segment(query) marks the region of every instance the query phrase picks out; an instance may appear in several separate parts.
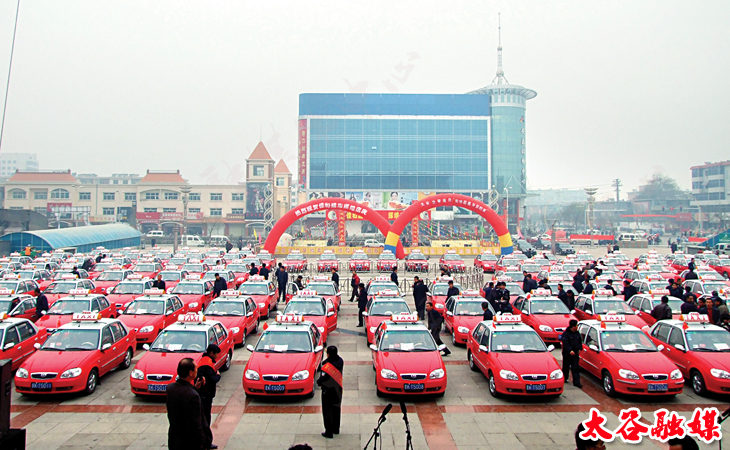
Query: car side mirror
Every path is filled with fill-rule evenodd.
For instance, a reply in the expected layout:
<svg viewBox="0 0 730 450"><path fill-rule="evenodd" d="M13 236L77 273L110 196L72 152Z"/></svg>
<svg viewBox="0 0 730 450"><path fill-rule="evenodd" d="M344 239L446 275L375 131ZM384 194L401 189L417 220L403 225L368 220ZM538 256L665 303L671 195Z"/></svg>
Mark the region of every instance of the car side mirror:
<svg viewBox="0 0 730 450"><path fill-rule="evenodd" d="M151 350L150 349L150 345L148 344L143 344L143 349L147 351Z"/></svg>
<svg viewBox="0 0 730 450"><path fill-rule="evenodd" d="M118 309L117 312L119 314L123 314L124 311L122 309Z"/></svg>
<svg viewBox="0 0 730 450"><path fill-rule="evenodd" d="M253 315L253 311L249 311L246 315L246 317L252 317Z"/></svg>
<svg viewBox="0 0 730 450"><path fill-rule="evenodd" d="M446 346L445 344L440 344L442 345L438 346L438 350L441 351L443 351L448 348Z"/></svg>
<svg viewBox="0 0 730 450"><path fill-rule="evenodd" d="M15 343L9 343L7 344L6 344L4 348L3 349L3 350L7 350L14 347L15 345Z"/></svg>
<svg viewBox="0 0 730 450"><path fill-rule="evenodd" d="M588 347L592 350L596 352L600 352L599 351L598 347L594 344L590 344Z"/></svg>
<svg viewBox="0 0 730 450"><path fill-rule="evenodd" d="M327 317L331 317L334 316L334 311L330 311L327 313Z"/></svg>
<svg viewBox="0 0 730 450"><path fill-rule="evenodd" d="M37 350L41 348L41 344L39 343L35 343L34 346L35 349Z"/></svg>
<svg viewBox="0 0 730 450"><path fill-rule="evenodd" d="M367 317L368 315L368 313L367 312L363 312L362 315L363 317Z"/></svg>
<svg viewBox="0 0 730 450"><path fill-rule="evenodd" d="M548 352L552 352L555 348L555 346L551 344L547 348Z"/></svg>
<svg viewBox="0 0 730 450"><path fill-rule="evenodd" d="M479 345L479 350L483 352L488 353L489 351L487 347L488 346L483 345Z"/></svg>
<svg viewBox="0 0 730 450"><path fill-rule="evenodd" d="M314 352L317 353L322 351L324 347L321 345L319 345L314 348Z"/></svg>
<svg viewBox="0 0 730 450"><path fill-rule="evenodd" d="M522 311L521 309L521 313L527 315L529 315L529 313L527 309L523 309Z"/></svg>
<svg viewBox="0 0 730 450"><path fill-rule="evenodd" d="M576 310L574 309L570 311L570 314L575 314L576 312Z"/></svg>
<svg viewBox="0 0 730 450"><path fill-rule="evenodd" d="M377 351L377 348L375 344L372 344L368 347L373 351Z"/></svg>
<svg viewBox="0 0 730 450"><path fill-rule="evenodd" d="M107 343L102 345L101 350L104 351L110 348L111 348L112 344L111 343Z"/></svg>
<svg viewBox="0 0 730 450"><path fill-rule="evenodd" d="M454 316L454 313L450 311L447 311L447 316Z"/></svg>
<svg viewBox="0 0 730 450"><path fill-rule="evenodd" d="M681 344L675 344L674 347L679 350L684 352L685 351L685 347Z"/></svg>
<svg viewBox="0 0 730 450"><path fill-rule="evenodd" d="M592 310L590 309L586 309L583 311L587 314L592 314Z"/></svg>

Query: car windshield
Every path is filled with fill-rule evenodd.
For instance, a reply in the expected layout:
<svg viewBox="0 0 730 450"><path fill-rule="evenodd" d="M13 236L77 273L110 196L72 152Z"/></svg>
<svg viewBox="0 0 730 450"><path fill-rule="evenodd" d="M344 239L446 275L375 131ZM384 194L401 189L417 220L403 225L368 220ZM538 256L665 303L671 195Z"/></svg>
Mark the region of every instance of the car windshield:
<svg viewBox="0 0 730 450"><path fill-rule="evenodd" d="M13 304L12 300L10 299L2 299L4 300L0 300L0 313L6 312L8 313L12 310Z"/></svg>
<svg viewBox="0 0 730 450"><path fill-rule="evenodd" d="M165 301L157 300L143 300L137 299L128 305L123 314L151 315L161 315L164 313L165 305Z"/></svg>
<svg viewBox="0 0 730 450"><path fill-rule="evenodd" d="M16 271L13 273L20 275L20 278L27 279L33 279L34 273L34 271Z"/></svg>
<svg viewBox="0 0 730 450"><path fill-rule="evenodd" d="M504 272L504 273L499 276L501 276L510 278L513 281L520 281L520 282L524 279L524 275L520 272Z"/></svg>
<svg viewBox="0 0 730 450"><path fill-rule="evenodd" d="M713 291L718 291L718 293L722 292L728 289L727 285L721 282L705 282L703 283L706 293L710 293Z"/></svg>
<svg viewBox="0 0 730 450"><path fill-rule="evenodd" d="M367 260L368 258L366 254L362 253L356 253L352 255L351 259L354 260Z"/></svg>
<svg viewBox="0 0 730 450"><path fill-rule="evenodd" d="M495 255L491 254L482 254L481 259L483 261L497 261L498 258Z"/></svg>
<svg viewBox="0 0 730 450"><path fill-rule="evenodd" d="M403 301L382 301L374 301L370 307L368 313L371 316L390 316L394 314L410 314L411 312L407 304Z"/></svg>
<svg viewBox="0 0 730 450"><path fill-rule="evenodd" d="M253 263L258 267L262 265L261 261L257 258L246 258L242 260L243 264L249 267L251 263ZM251 269L247 267L244 271L247 271Z"/></svg>
<svg viewBox="0 0 730 450"><path fill-rule="evenodd" d="M71 273L70 271L64 271L62 272L55 272L52 279L57 280L64 279L64 277L77 278L79 278L79 276Z"/></svg>
<svg viewBox="0 0 730 450"><path fill-rule="evenodd" d="M688 345L690 351L717 352L730 352L730 333L729 333L723 329L701 329L703 330L689 331L691 330L686 331L686 336Z"/></svg>
<svg viewBox="0 0 730 450"><path fill-rule="evenodd" d="M150 351L159 352L204 352L207 346L206 332L202 330L198 331L186 330L172 330L166 329L160 333L151 346Z"/></svg>
<svg viewBox="0 0 730 450"><path fill-rule="evenodd" d="M460 255L456 254L448 254L444 255L443 259L449 261L463 261L463 260Z"/></svg>
<svg viewBox="0 0 730 450"><path fill-rule="evenodd" d="M427 259L424 254L420 253L411 253L407 258L407 260L416 261L414 260L419 260L423 261L427 260Z"/></svg>
<svg viewBox="0 0 730 450"><path fill-rule="evenodd" d="M134 269L133 271L136 272L152 272L156 271L156 265L152 264L137 264Z"/></svg>
<svg viewBox="0 0 730 450"><path fill-rule="evenodd" d="M243 264L230 264L226 266L226 270L229 270L233 272L249 272L250 268Z"/></svg>
<svg viewBox="0 0 730 450"><path fill-rule="evenodd" d="M183 265L187 263L187 258L171 258L168 262L169 264L174 265Z"/></svg>
<svg viewBox="0 0 730 450"><path fill-rule="evenodd" d="M304 260L304 256L301 254L290 254L284 259L289 260L300 261Z"/></svg>
<svg viewBox="0 0 730 450"><path fill-rule="evenodd" d="M69 292L73 289L76 289L77 284L74 282L55 282L50 284L44 292L46 294L65 294Z"/></svg>
<svg viewBox="0 0 730 450"><path fill-rule="evenodd" d="M215 275L216 273L223 279L227 281L231 281L228 279L228 273L226 272L220 271L222 272L207 272L202 278L202 280L215 280Z"/></svg>
<svg viewBox="0 0 730 450"><path fill-rule="evenodd" d="M176 271L168 272L164 271L159 274L160 276L161 274L163 282L164 281L179 281L181 277L181 276L180 272L174 272Z"/></svg>
<svg viewBox="0 0 730 450"><path fill-rule="evenodd" d="M291 299L284 310L284 314L290 314L314 316L321 316L325 315L325 311L324 306L321 301L307 301Z"/></svg>
<svg viewBox="0 0 730 450"><path fill-rule="evenodd" d="M113 288L110 294L117 294L121 295L128 294L142 294L145 287L145 283L126 283L122 282Z"/></svg>
<svg viewBox="0 0 730 450"><path fill-rule="evenodd" d="M48 314L63 315L69 315L69 314L85 312L90 310L90 300L79 300L63 299L55 302L48 310Z"/></svg>
<svg viewBox="0 0 730 450"><path fill-rule="evenodd" d="M524 291L520 285L516 283L506 283L506 289L510 292L510 296L519 295L525 295Z"/></svg>
<svg viewBox="0 0 730 450"><path fill-rule="evenodd" d="M173 288L171 292L175 294L184 295L195 295L204 293L204 286L201 284L197 284L179 283Z"/></svg>
<svg viewBox="0 0 730 450"><path fill-rule="evenodd" d="M257 343L254 350L258 352L287 353L296 353L313 352L312 339L307 331L265 331Z"/></svg>
<svg viewBox="0 0 730 450"><path fill-rule="evenodd" d="M407 352L412 351L436 351L437 347L430 333L425 330L395 330L387 331L381 339L379 347L380 351Z"/></svg>
<svg viewBox="0 0 730 450"><path fill-rule="evenodd" d="M546 352L547 348L542 340L534 330L526 331L494 331L492 335L491 344L491 350L497 352Z"/></svg>
<svg viewBox="0 0 730 450"><path fill-rule="evenodd" d="M201 273L205 270L204 269L202 264L185 264L182 269L183 270L190 272L197 273Z"/></svg>
<svg viewBox="0 0 730 450"><path fill-rule="evenodd" d="M98 281L120 281L124 279L124 272L118 271L105 271L99 275L96 279Z"/></svg>
<svg viewBox="0 0 730 450"><path fill-rule="evenodd" d="M456 303L454 314L458 316L481 316L484 312L481 305L482 301L461 301Z"/></svg>
<svg viewBox="0 0 730 450"><path fill-rule="evenodd" d="M666 269L663 265L659 264L647 264L649 270L657 272L664 272L667 270Z"/></svg>
<svg viewBox="0 0 730 450"><path fill-rule="evenodd" d="M245 313L245 303L242 301L213 300L205 311L205 315L226 316L243 316Z"/></svg>
<svg viewBox="0 0 730 450"><path fill-rule="evenodd" d="M257 283L244 283L240 286L239 290L241 294L248 295L266 295L270 292L267 284Z"/></svg>
<svg viewBox="0 0 730 450"><path fill-rule="evenodd" d="M563 280L566 281L572 278L568 272L564 271L556 271L554 272L549 272L549 276L550 278L555 277L563 277Z"/></svg>
<svg viewBox="0 0 730 450"><path fill-rule="evenodd" d="M96 350L98 347L100 330L96 329L72 329L62 329L57 331L50 336L42 346L40 350L61 351L89 351Z"/></svg>
<svg viewBox="0 0 730 450"><path fill-rule="evenodd" d="M449 288L448 284L441 283L434 285L434 286L432 294L435 295L441 296L445 296L446 295ZM460 285L455 283L453 286L459 290L461 293L462 289Z"/></svg>
<svg viewBox="0 0 730 450"><path fill-rule="evenodd" d="M530 300L530 312L533 314L569 314L570 312L566 306L561 300L557 299L548 299L544 300Z"/></svg>
<svg viewBox="0 0 730 450"><path fill-rule="evenodd" d="M102 272L111 269L112 267L118 265L114 263L99 263L94 266L93 271L98 272Z"/></svg>
<svg viewBox="0 0 730 450"><path fill-rule="evenodd" d="M616 331L601 331L601 346L604 351L623 352L651 352L658 351L656 347L648 337L643 332L636 330L626 330Z"/></svg>
<svg viewBox="0 0 730 450"><path fill-rule="evenodd" d="M551 283L547 283L547 285L551 290L553 294L557 295L558 290L557 286L558 284L562 284L563 288L566 292L571 291L573 292L576 297L578 293L572 286L572 285L567 282L560 282L562 283L555 282L549 282Z"/></svg>
<svg viewBox="0 0 730 450"><path fill-rule="evenodd" d="M595 301L595 309L592 314L606 314L610 312L612 313L628 315L633 315L634 312L623 300L618 299L614 300L605 300Z"/></svg>
<svg viewBox="0 0 730 450"><path fill-rule="evenodd" d="M541 266L534 264L523 264L522 266L522 270L527 272L530 273L534 273L538 272L542 270Z"/></svg>
<svg viewBox="0 0 730 450"><path fill-rule="evenodd" d="M221 264L221 260L220 257L214 257L210 258L206 258L203 262L208 265L211 266L217 265Z"/></svg>
<svg viewBox="0 0 730 450"><path fill-rule="evenodd" d="M310 290L314 290L318 295L336 295L335 289L333 284L329 283L319 283L311 282L306 288Z"/></svg>
<svg viewBox="0 0 730 450"><path fill-rule="evenodd" d="M577 264L563 264L562 266L564 271L571 272L576 272L578 268L582 267L581 266Z"/></svg>
<svg viewBox="0 0 730 450"><path fill-rule="evenodd" d="M386 260L393 260L397 259L394 257L396 256L391 253L382 253L379 258L379 259Z"/></svg>
<svg viewBox="0 0 730 450"><path fill-rule="evenodd" d="M337 260L337 257L333 254L322 254L320 257L321 260Z"/></svg>
<svg viewBox="0 0 730 450"><path fill-rule="evenodd" d="M368 288L368 294L375 294L382 291L389 290L394 290L400 292L396 284L392 282L378 282L376 283L372 283Z"/></svg>

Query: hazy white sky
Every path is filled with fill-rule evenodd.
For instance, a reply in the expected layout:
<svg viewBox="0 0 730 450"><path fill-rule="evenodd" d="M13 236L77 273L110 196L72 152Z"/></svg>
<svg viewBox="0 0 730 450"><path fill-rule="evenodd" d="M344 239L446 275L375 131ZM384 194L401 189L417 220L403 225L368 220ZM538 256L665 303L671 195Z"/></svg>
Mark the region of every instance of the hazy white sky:
<svg viewBox="0 0 730 450"><path fill-rule="evenodd" d="M609 195L611 179L620 178L626 188L634 188L656 171L664 171L689 189L691 165L727 159L730 136L730 2L726 1L418 1L200 1L22 0L2 152L37 152L42 169L71 169L76 172L144 173L146 169L178 169L193 182L237 182L243 178L242 166L261 136L275 158L282 157L294 169L299 94L309 92L463 93L490 83L496 71L497 11L502 12L505 75L510 82L537 90L539 96L528 102L527 121L528 187L601 187L600 196ZM0 0L0 93L4 93L16 0Z"/></svg>

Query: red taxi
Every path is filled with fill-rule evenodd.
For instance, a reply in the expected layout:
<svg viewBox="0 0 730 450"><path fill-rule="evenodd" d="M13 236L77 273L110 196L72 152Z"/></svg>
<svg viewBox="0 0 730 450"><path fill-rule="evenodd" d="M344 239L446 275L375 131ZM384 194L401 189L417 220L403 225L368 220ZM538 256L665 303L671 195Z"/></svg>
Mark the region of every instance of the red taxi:
<svg viewBox="0 0 730 450"><path fill-rule="evenodd" d="M190 275L197 275L201 277L208 271L210 270L210 266L199 261L194 261L192 260L182 266L182 270L186 271Z"/></svg>
<svg viewBox="0 0 730 450"><path fill-rule="evenodd" d="M447 298L447 292L449 288L448 282L454 280L450 277L444 276L435 279L431 284L428 290L429 299L433 304L434 308L443 315ZM461 292L463 289L459 284L454 282L453 286Z"/></svg>
<svg viewBox="0 0 730 450"><path fill-rule="evenodd" d="M146 261L140 260L132 269L134 273L139 274L146 278L154 279L157 275L157 274L163 270L162 264L158 262L150 261Z"/></svg>
<svg viewBox="0 0 730 450"><path fill-rule="evenodd" d="M311 322L316 325L321 335L321 340L320 344L326 345L328 334L337 328L337 323L338 317L337 312L332 302L325 299L314 291L306 289L299 291L297 296L292 298L287 304L283 314L288 315L301 315L307 321Z"/></svg>
<svg viewBox="0 0 730 450"><path fill-rule="evenodd" d="M58 269L58 270L54 272L52 280L58 280L63 279L69 275L73 276L80 279L90 279L89 273L86 270L79 268L76 269L77 274L73 274L73 268L77 266L65 264Z"/></svg>
<svg viewBox="0 0 730 450"><path fill-rule="evenodd" d="M293 273L300 273L304 272L307 266L307 260L305 256L298 251L291 251L282 261L282 265L284 269L288 272Z"/></svg>
<svg viewBox="0 0 730 450"><path fill-rule="evenodd" d="M487 251L480 254L474 260L474 265L476 269L481 269L485 273L495 273L498 259L496 255L492 254L491 251Z"/></svg>
<svg viewBox="0 0 730 450"><path fill-rule="evenodd" d="M40 327L44 327L51 331L56 329L62 325L70 322L74 314L85 312L98 313L101 318L113 318L118 315L116 308L103 295L91 293L88 289L73 289L56 301L49 307L48 311L39 318L35 323Z"/></svg>
<svg viewBox="0 0 730 450"><path fill-rule="evenodd" d="M233 273L236 282L239 286L243 283L248 280L250 268L248 264L243 260L237 259L232 261L226 266L226 270L227 270ZM257 263L256 265L258 268L259 266Z"/></svg>
<svg viewBox="0 0 730 450"><path fill-rule="evenodd" d="M161 289L147 289L142 296L137 298L128 305L124 310L120 310L119 320L123 322L129 329L133 328L137 330L137 344L151 343L163 329L176 322L179 315L187 312L186 308L178 297L174 295L165 295Z"/></svg>
<svg viewBox="0 0 730 450"><path fill-rule="evenodd" d="M52 276L51 272L45 269L37 269L33 265L26 265L22 266L20 270L16 270L14 273L22 279L27 279L35 281L42 291L50 284L52 280Z"/></svg>
<svg viewBox="0 0 730 450"><path fill-rule="evenodd" d="M119 264L114 263L110 260L102 260L101 262L97 263L87 272L90 278L95 279L100 274L107 270L115 270L119 268Z"/></svg>
<svg viewBox="0 0 730 450"><path fill-rule="evenodd" d="M205 316L193 313L178 315L178 321L163 329L152 344L143 344L144 349L148 351L140 358L130 376L131 391L136 395L165 395L168 385L175 381L178 362L183 358L192 358L197 365L209 344L216 344L221 350L221 355L215 364L215 370L226 371L231 367L233 352L233 341L227 330L217 321L207 320Z"/></svg>
<svg viewBox="0 0 730 450"><path fill-rule="evenodd" d="M168 265L165 269L158 274L162 277L162 281L164 281L165 285L166 291L168 291L176 286L180 282L185 279L189 274L185 271L181 270L176 266L172 265Z"/></svg>
<svg viewBox="0 0 730 450"><path fill-rule="evenodd" d="M467 357L472 371L480 371L487 377L490 394L495 398L503 395L559 397L563 390L564 384L562 370L550 352L555 348L551 345L547 347L535 330L522 323L519 316L505 314L494 317L494 321L485 321L478 324L470 335L467 344Z"/></svg>
<svg viewBox="0 0 730 450"><path fill-rule="evenodd" d="M73 317L73 321L62 326L46 339L42 345L36 344L38 351L32 354L15 373L15 381L16 391L22 394L46 394L82 392L86 394L93 394L98 384L99 378L117 367L127 369L131 364L136 341L136 330L126 328L119 320L101 318L99 314L85 313L75 313Z"/></svg>
<svg viewBox="0 0 730 450"><path fill-rule="evenodd" d="M11 370L15 370L31 355L36 351L35 344L42 344L47 339L49 335L46 329L37 327L27 319L14 317L10 319L6 313L0 313L0 360L11 359Z"/></svg>
<svg viewBox="0 0 730 450"><path fill-rule="evenodd" d="M383 322L390 319L394 315L410 315L411 311L405 300L394 290L381 290L369 299L366 310L363 315L367 341L369 343L374 342L374 336L378 326Z"/></svg>
<svg viewBox="0 0 730 450"><path fill-rule="evenodd" d="M720 255L718 259L710 260L709 264L711 268L724 277L725 281L726 280L730 279L730 259L728 259L727 255Z"/></svg>
<svg viewBox="0 0 730 450"><path fill-rule="evenodd" d="M215 282L215 275L218 274L226 283L228 290L234 290L238 288L241 283L236 281L236 278L233 272L227 270L222 266L215 266L217 267L212 267L210 271L203 275L202 280L207 281Z"/></svg>
<svg viewBox="0 0 730 450"><path fill-rule="evenodd" d="M327 250L322 253L317 261L317 271L320 273L326 272L330 272L333 268L339 270L339 261L336 255L330 250Z"/></svg>
<svg viewBox="0 0 730 450"><path fill-rule="evenodd" d="M442 255L439 261L439 267L453 273L464 273L466 269L465 263L462 257L453 250L449 250L446 254Z"/></svg>
<svg viewBox="0 0 730 450"><path fill-rule="evenodd" d="M250 296L259 307L259 313L262 320L268 318L271 311L277 310L278 292L277 288L273 282L269 281L258 275L254 275L249 277L247 281L240 285L239 290L242 295Z"/></svg>
<svg viewBox="0 0 730 450"><path fill-rule="evenodd" d="M283 396L302 395L310 398L314 396L314 388L316 380L316 373L319 369L323 358L320 332L315 324L304 320L302 316L292 315L279 315L271 326L264 325L262 334L255 346L248 344L247 349L252 353L245 367L242 382L243 388L247 396Z"/></svg>
<svg viewBox="0 0 730 450"><path fill-rule="evenodd" d="M138 274L132 274L122 281L109 291L106 294L107 299L118 309L126 308L127 305L136 298L142 296L145 290L152 288L152 280L144 279Z"/></svg>
<svg viewBox="0 0 730 450"><path fill-rule="evenodd" d="M685 316L680 316L680 320L665 320L657 322L651 329L649 333L650 337L655 344L664 346L662 353L678 367L684 379L689 380L695 393L699 395L706 395L708 391L717 394L727 394L730 390L730 333L720 327L709 323L707 315L700 315L696 313L691 313Z"/></svg>
<svg viewBox="0 0 730 450"><path fill-rule="evenodd" d="M388 290L392 290L398 292L399 295L403 295L399 287L391 280L389 276L385 275L381 275L370 279L366 285L366 292L369 298L381 291Z"/></svg>
<svg viewBox="0 0 730 450"><path fill-rule="evenodd" d="M561 300L546 289L537 289L528 294L517 298L512 304L514 314L521 316L521 321L535 330L543 341L547 343L558 343L560 335L564 332L568 325L570 320L576 319Z"/></svg>
<svg viewBox="0 0 730 450"><path fill-rule="evenodd" d="M349 271L371 271L371 261L368 256L365 252L361 250L356 250L351 256L348 261L348 267Z"/></svg>
<svg viewBox="0 0 730 450"><path fill-rule="evenodd" d="M221 295L212 301L205 310L205 316L213 318L218 321L230 332L234 345L243 345L248 334L257 334L259 321L259 308L250 296L242 295L239 291L227 290L221 292Z"/></svg>
<svg viewBox="0 0 730 450"><path fill-rule="evenodd" d="M118 284L134 273L130 269L122 269L120 265L118 269L109 269L99 274L94 280L94 284L99 291L99 292L106 293L110 291Z"/></svg>
<svg viewBox="0 0 730 450"><path fill-rule="evenodd" d="M338 312L341 304L341 291L338 290L333 281L331 281L327 276L314 276L307 285L307 289L314 291L319 295L325 298L326 301L331 301Z"/></svg>
<svg viewBox="0 0 730 450"><path fill-rule="evenodd" d="M379 272L390 272L394 268L398 268L398 261L395 256L392 252L388 250L383 250L379 256L376 260L376 270Z"/></svg>
<svg viewBox="0 0 730 450"><path fill-rule="evenodd" d="M95 286L95 284L91 280L79 279L69 274L65 274L62 279L51 283L44 292L48 300L49 306L59 299L69 294L72 290L85 289L92 293L98 293L103 294L103 291Z"/></svg>
<svg viewBox="0 0 730 450"><path fill-rule="evenodd" d="M429 262L428 257L423 254L420 250L412 249L405 259L405 272L428 272L429 268Z"/></svg>
<svg viewBox="0 0 730 450"><path fill-rule="evenodd" d="M447 384L447 374L440 352L445 346L438 347L427 328L420 322L415 314L409 315L395 315L380 324L375 333L374 343L370 345L376 377L376 394L380 397L386 394L405 395L433 394L443 397Z"/></svg>
<svg viewBox="0 0 730 450"><path fill-rule="evenodd" d="M531 260L521 262L523 263L520 266L520 270L523 274L526 272L532 276L533 280L537 279L538 274L544 269L540 264L535 263ZM523 281L521 280L514 280L517 281ZM523 278L524 280L524 275Z"/></svg>
<svg viewBox="0 0 730 450"><path fill-rule="evenodd" d="M180 282L172 289L167 291L168 293L177 295L181 300L188 310L188 312L199 312L204 310L213 299L213 281L204 281L200 279L199 275L189 275L184 281Z"/></svg>
<svg viewBox="0 0 730 450"><path fill-rule="evenodd" d="M17 274L5 274L1 280L0 278L0 289L5 290L9 290L13 294L21 294L36 295L35 290L38 286L36 282L32 280L21 279Z"/></svg>
<svg viewBox="0 0 730 450"><path fill-rule="evenodd" d="M0 291L0 315L7 313L9 317L18 318L23 318L35 321L40 317L36 312L36 297L26 294L14 294L9 290L4 289Z"/></svg>
<svg viewBox="0 0 730 450"><path fill-rule="evenodd" d="M258 254L257 256L261 263L266 265L269 269L273 269L276 265L276 258L267 251L265 250L261 250Z"/></svg>
<svg viewBox="0 0 730 450"><path fill-rule="evenodd" d="M681 284L683 288L690 287L690 291L698 297L703 296L711 296L713 292L717 292L719 296L727 301L729 298L730 290L724 280L716 280L706 279L704 280L688 280Z"/></svg>
<svg viewBox="0 0 730 450"><path fill-rule="evenodd" d="M685 302L681 299L670 296L669 290L665 289L656 289L649 293L643 293L635 295L628 301L629 305L644 322L649 326L653 325L656 321L651 315L653 308L658 305L661 301L662 296L668 296L668 304L672 311L672 315L673 319L679 319L680 315L681 305Z"/></svg>
<svg viewBox="0 0 730 450"><path fill-rule="evenodd" d="M484 299L477 290L466 290L459 296L449 298L445 304L446 314L444 318L444 326L446 331L452 334L452 341L454 345L463 344L467 343L469 334L473 331L477 324L481 322L483 318L482 304ZM496 314L492 306L488 303L488 308L494 316Z"/></svg>
<svg viewBox="0 0 730 450"><path fill-rule="evenodd" d="M675 364L663 354L664 345L657 347L648 336L637 327L627 324L623 315L602 315L599 320L587 320L579 322L578 330L583 340L583 349L580 355L579 366L602 380L604 392L611 397L621 394L644 395L675 395L682 392L684 381L682 374Z"/></svg>
<svg viewBox="0 0 730 450"><path fill-rule="evenodd" d="M578 320L582 321L589 320L599 320L600 316L609 314L613 315L617 314L622 316L625 323L635 327L640 330L649 328L644 320L638 316L634 310L621 298L613 295L612 291L608 290L600 289L591 294L581 294L576 299L575 310L574 314Z"/></svg>

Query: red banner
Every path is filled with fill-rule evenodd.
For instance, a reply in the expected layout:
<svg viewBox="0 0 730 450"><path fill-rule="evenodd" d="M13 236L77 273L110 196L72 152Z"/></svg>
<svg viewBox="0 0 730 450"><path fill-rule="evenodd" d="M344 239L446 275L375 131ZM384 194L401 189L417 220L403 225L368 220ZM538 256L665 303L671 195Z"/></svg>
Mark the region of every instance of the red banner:
<svg viewBox="0 0 730 450"><path fill-rule="evenodd" d="M72 203L66 203L48 202L47 205L47 211L52 212L55 208L57 212L63 212L64 208L71 207L72 207Z"/></svg>
<svg viewBox="0 0 730 450"><path fill-rule="evenodd" d="M346 220L345 215L347 214L343 211L339 210L337 212L337 222L338 242L338 246L342 247L346 246Z"/></svg>
<svg viewBox="0 0 730 450"><path fill-rule="evenodd" d="M418 246L419 244L419 220L418 218L414 218L411 223L411 227L412 243L413 246Z"/></svg>
<svg viewBox="0 0 730 450"><path fill-rule="evenodd" d="M300 187L304 188L306 187L307 165L307 119L299 120L298 145L298 180Z"/></svg>

